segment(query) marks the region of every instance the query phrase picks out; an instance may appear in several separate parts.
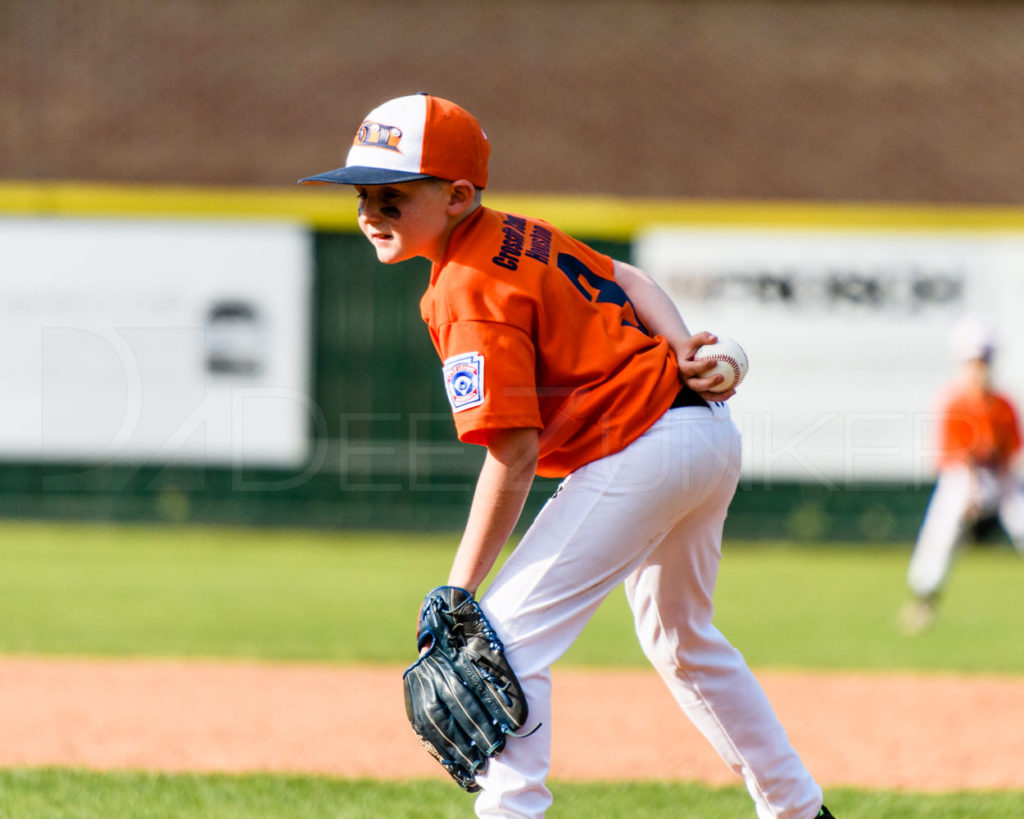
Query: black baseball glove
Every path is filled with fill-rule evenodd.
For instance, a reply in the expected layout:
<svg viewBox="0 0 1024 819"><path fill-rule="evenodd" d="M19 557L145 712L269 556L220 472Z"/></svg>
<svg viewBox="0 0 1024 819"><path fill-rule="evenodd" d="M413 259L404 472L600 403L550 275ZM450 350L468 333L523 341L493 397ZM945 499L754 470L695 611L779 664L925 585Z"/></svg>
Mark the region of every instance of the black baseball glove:
<svg viewBox="0 0 1024 819"><path fill-rule="evenodd" d="M515 735L527 720L528 710L518 679L505 658L503 646L471 593L464 589L452 586L440 586L428 593L420 610L417 639L420 657L403 675L406 713L420 741L465 791L474 792L480 789L474 778L486 768L488 760L504 750L507 735Z"/></svg>

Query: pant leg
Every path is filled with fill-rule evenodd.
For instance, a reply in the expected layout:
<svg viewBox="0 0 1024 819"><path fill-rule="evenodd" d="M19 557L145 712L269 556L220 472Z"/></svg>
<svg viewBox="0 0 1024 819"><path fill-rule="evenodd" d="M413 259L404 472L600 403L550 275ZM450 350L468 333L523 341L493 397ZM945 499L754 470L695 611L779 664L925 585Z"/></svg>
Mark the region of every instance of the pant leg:
<svg viewBox="0 0 1024 819"><path fill-rule="evenodd" d="M1018 551L1024 554L1024 489L1016 476L1011 471L1001 478L1001 491L998 511L1000 522Z"/></svg>
<svg viewBox="0 0 1024 819"><path fill-rule="evenodd" d="M955 550L962 537L964 529L964 519L970 500L970 477L967 468L952 468L940 472L917 538L908 568L907 581L911 591L918 597L931 597L940 590L948 573Z"/></svg>
<svg viewBox="0 0 1024 819"><path fill-rule="evenodd" d="M822 791L796 753L762 689L744 659L712 623L713 596L721 553L721 533L732 488L723 486L687 515L625 582L642 648L687 716L746 785L760 818L779 817L798 819L815 816L822 803Z"/></svg>
<svg viewBox="0 0 1024 819"><path fill-rule="evenodd" d="M478 779L482 789L475 804L478 817L542 818L552 798L544 783L550 762L550 666L569 648L606 595L631 573L691 506L701 501L723 479L735 487L734 428L724 409L684 408L668 412L641 438L622 451L576 470L546 505L482 597L481 604L503 640L510 663L521 680L530 710L527 729L542 721L544 725L529 737L509 739L505 750Z"/></svg>

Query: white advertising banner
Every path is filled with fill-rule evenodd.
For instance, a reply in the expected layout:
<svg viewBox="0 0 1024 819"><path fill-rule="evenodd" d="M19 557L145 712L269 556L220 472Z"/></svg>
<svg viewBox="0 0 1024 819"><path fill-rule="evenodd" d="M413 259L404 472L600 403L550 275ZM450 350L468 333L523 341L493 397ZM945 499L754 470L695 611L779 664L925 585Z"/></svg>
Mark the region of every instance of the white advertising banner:
<svg viewBox="0 0 1024 819"><path fill-rule="evenodd" d="M67 218L0 218L0 459L15 460L294 467L307 457L310 421L309 332L313 262L309 231L298 225L269 222L116 220Z"/></svg>
<svg viewBox="0 0 1024 819"><path fill-rule="evenodd" d="M750 373L730 405L744 436L744 473L749 479L810 481L836 486L876 481L921 485L934 479L937 401L957 368L948 342L951 325L967 314L989 322L1000 341L995 370L996 384L1018 402L1024 399L1024 234L686 228L668 227L648 230L634 244L634 262L657 279L677 303L692 332L703 329L737 340L750 357Z"/></svg>

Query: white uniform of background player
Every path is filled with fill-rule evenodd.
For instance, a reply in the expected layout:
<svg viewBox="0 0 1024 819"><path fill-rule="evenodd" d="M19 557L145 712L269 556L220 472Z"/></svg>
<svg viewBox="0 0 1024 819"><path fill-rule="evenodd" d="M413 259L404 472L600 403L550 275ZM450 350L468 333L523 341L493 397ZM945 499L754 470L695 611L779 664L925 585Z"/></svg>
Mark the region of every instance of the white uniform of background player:
<svg viewBox="0 0 1024 819"><path fill-rule="evenodd" d="M901 611L901 625L907 633L917 633L932 624L940 591L948 574L955 551L973 523L995 514L1018 550L1024 552L1024 490L1013 468L1013 457L1022 446L1015 408L1007 397L992 390L991 369L996 350L994 334L983 324L970 318L957 324L951 334L951 347L962 368L943 405L940 468L908 568L907 581L914 600Z"/></svg>

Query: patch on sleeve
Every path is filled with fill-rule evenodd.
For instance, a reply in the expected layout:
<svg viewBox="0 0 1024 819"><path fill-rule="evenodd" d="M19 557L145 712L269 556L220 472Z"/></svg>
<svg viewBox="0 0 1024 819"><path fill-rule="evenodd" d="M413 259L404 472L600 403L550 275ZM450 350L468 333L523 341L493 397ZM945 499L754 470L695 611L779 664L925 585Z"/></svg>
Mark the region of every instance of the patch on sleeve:
<svg viewBox="0 0 1024 819"><path fill-rule="evenodd" d="M449 358L444 361L443 368L445 387L453 412L457 412L481 405L484 400L484 357L475 352L470 352Z"/></svg>

